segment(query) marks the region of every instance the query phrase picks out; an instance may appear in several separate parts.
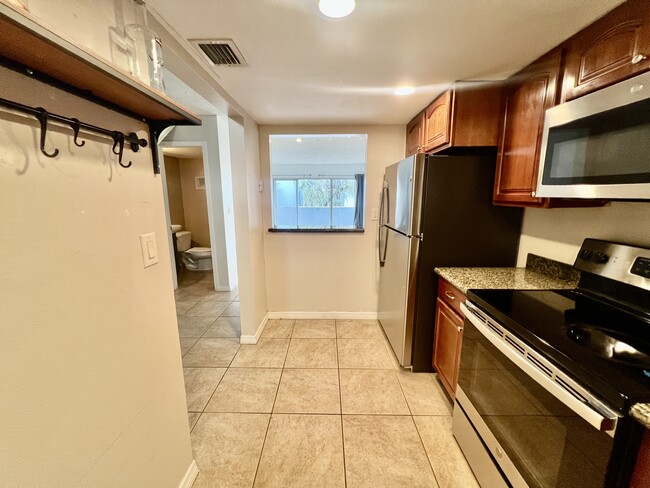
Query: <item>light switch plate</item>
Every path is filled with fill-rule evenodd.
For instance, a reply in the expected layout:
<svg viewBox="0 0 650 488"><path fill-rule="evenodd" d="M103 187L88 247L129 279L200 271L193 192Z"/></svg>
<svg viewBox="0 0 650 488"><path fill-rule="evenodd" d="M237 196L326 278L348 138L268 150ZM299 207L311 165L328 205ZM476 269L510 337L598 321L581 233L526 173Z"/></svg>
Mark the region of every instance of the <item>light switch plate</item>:
<svg viewBox="0 0 650 488"><path fill-rule="evenodd" d="M378 209L376 208L372 208L371 220L373 221L377 221L379 217L378 216Z"/></svg>
<svg viewBox="0 0 650 488"><path fill-rule="evenodd" d="M157 251L157 247L156 242L155 233L149 233L138 236L140 237L141 248L144 267L146 268L155 264L159 262Z"/></svg>

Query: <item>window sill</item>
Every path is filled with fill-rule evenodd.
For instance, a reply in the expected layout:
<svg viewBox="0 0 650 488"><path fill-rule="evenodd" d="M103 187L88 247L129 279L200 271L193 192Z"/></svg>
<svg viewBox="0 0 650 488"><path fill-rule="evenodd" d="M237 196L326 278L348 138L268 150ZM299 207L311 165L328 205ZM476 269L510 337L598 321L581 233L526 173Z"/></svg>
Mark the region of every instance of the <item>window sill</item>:
<svg viewBox="0 0 650 488"><path fill-rule="evenodd" d="M364 233L366 229L285 229L269 228L268 231L272 233L358 233Z"/></svg>

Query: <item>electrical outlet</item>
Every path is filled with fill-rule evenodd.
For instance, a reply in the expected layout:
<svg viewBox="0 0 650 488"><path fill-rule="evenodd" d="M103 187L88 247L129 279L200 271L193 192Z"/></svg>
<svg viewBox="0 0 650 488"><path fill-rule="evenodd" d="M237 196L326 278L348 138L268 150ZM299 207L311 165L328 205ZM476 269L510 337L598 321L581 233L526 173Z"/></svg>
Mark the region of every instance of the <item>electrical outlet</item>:
<svg viewBox="0 0 650 488"><path fill-rule="evenodd" d="M155 233L149 233L138 236L140 237L141 248L144 267L146 268L155 264L159 262L157 251L157 247L156 242Z"/></svg>

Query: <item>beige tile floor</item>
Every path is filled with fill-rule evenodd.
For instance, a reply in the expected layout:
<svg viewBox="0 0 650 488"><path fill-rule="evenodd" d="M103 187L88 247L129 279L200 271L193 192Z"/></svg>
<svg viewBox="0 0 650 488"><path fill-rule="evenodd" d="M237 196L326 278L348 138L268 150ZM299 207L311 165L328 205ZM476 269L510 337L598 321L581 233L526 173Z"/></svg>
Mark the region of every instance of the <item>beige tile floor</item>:
<svg viewBox="0 0 650 488"><path fill-rule="evenodd" d="M362 320L269 320L257 345L239 345L239 304L237 294L211 291L211 274L188 276L183 275L176 295L190 425L194 456L200 471L193 487L301 487L407 487L474 488L478 486L451 432L451 406L434 375L400 371L377 321Z"/></svg>

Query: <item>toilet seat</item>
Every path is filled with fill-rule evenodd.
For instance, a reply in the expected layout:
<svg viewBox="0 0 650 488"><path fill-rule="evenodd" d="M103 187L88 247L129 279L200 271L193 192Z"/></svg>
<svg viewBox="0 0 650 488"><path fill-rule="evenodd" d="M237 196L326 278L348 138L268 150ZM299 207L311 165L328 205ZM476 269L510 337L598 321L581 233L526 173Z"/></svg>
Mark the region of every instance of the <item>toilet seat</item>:
<svg viewBox="0 0 650 488"><path fill-rule="evenodd" d="M201 259L210 258L211 256L211 248L201 247L193 247L186 251L186 252L190 254L193 258L197 259Z"/></svg>

